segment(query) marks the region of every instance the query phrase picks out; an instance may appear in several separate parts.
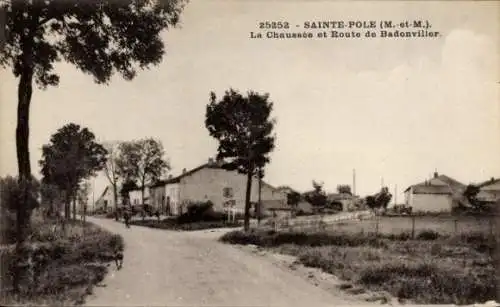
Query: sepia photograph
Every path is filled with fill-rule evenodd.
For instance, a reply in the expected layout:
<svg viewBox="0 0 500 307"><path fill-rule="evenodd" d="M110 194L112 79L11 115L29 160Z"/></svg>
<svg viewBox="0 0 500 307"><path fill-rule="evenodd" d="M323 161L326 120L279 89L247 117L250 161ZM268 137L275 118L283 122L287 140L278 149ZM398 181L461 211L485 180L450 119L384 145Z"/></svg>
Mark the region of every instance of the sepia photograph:
<svg viewBox="0 0 500 307"><path fill-rule="evenodd" d="M443 306L500 307L500 1L224 0L0 0L0 306L282 306Z"/></svg>

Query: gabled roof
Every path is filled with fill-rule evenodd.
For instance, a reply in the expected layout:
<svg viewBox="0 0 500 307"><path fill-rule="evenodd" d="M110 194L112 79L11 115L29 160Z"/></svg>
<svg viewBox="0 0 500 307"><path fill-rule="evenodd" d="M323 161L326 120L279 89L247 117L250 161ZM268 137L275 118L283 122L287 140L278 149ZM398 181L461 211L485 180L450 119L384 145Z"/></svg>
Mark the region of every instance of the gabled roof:
<svg viewBox="0 0 500 307"><path fill-rule="evenodd" d="M448 176L444 175L436 175L431 179L408 187L405 191L406 192L412 189L413 194L448 194L450 195L465 188L466 186L458 181Z"/></svg>
<svg viewBox="0 0 500 307"><path fill-rule="evenodd" d="M445 194L450 195L452 194L452 190L449 186L425 185L414 185L413 188L412 192L415 194Z"/></svg>
<svg viewBox="0 0 500 307"><path fill-rule="evenodd" d="M492 185L499 183L500 183L500 178L494 179L495 178L491 178L491 179L481 183L477 185L480 188L486 187Z"/></svg>
<svg viewBox="0 0 500 307"><path fill-rule="evenodd" d="M106 194L109 188L109 186L106 186L102 193L100 195L97 200L98 201L103 198L105 194Z"/></svg>
<svg viewBox="0 0 500 307"><path fill-rule="evenodd" d="M212 163L206 163L192 169L183 173L182 174L175 177L164 180L161 180L150 186L150 188L153 188L163 186L170 184L179 183L182 178L189 176L203 169L208 168L216 169L225 170L225 169L221 167L221 165L216 162ZM277 190L275 187L264 181L262 181L262 185L267 186L272 189Z"/></svg>

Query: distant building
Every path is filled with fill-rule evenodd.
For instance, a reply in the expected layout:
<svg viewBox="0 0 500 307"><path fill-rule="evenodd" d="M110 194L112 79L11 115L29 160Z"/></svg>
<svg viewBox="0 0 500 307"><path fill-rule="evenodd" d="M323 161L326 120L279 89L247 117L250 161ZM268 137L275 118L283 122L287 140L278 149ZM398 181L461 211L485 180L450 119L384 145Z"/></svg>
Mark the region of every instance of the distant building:
<svg viewBox="0 0 500 307"><path fill-rule="evenodd" d="M150 189L149 187L145 187L144 192L144 202L143 204L142 193L141 188L138 187L129 191L129 196L130 204L133 206L137 206L145 204L149 204Z"/></svg>
<svg viewBox="0 0 500 307"><path fill-rule="evenodd" d="M337 204L341 209L342 207L342 211L348 211L359 198L359 197L353 195L349 193L329 193L331 194L327 194L327 201L330 205L334 205Z"/></svg>
<svg viewBox="0 0 500 307"><path fill-rule="evenodd" d="M220 164L209 158L208 162L190 170L183 169L180 175L163 180L150 187L151 205L163 213L178 215L186 211L188 202L198 202L211 201L214 205L214 209L218 211L223 211L229 206L233 206L238 213L244 211L247 176L236 171L230 171L221 168ZM286 204L286 193L278 190L262 180L261 195L261 200L280 200ZM251 202L255 204L258 200L259 180L255 177L252 182L251 197Z"/></svg>
<svg viewBox="0 0 500 307"><path fill-rule="evenodd" d="M114 199L113 187L109 184L104 190L99 197L95 203L94 208L94 210L102 210L106 212L108 212L114 210L115 206ZM117 191L118 195L117 196L117 201L119 205L121 202L121 196L119 195L119 191Z"/></svg>
<svg viewBox="0 0 500 307"><path fill-rule="evenodd" d="M411 206L413 212L448 212L459 205L460 202L465 202L463 195L466 187L465 185L452 178L445 175L439 175L436 171L432 179L416 184L408 187L405 191L405 202L407 206Z"/></svg>
<svg viewBox="0 0 500 307"><path fill-rule="evenodd" d="M493 204L498 201L500 200L500 179L491 178L490 180L484 182L479 184L478 186L479 188L479 192L476 199L482 203L489 204Z"/></svg>

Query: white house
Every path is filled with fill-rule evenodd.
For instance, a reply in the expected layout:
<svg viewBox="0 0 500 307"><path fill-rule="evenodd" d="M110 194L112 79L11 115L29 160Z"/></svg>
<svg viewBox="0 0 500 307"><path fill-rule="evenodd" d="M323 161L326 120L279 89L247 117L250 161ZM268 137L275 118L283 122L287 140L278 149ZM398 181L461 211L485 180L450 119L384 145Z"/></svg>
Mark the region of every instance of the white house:
<svg viewBox="0 0 500 307"><path fill-rule="evenodd" d="M137 188L129 191L129 196L130 204L134 206L142 205L145 204L149 204L149 195L150 189L147 187L145 187L144 192L144 202L143 204L142 196L142 192L140 188Z"/></svg>
<svg viewBox="0 0 500 307"><path fill-rule="evenodd" d="M161 181L150 187L151 203L154 208L160 209L161 212L174 215L182 214L187 208L188 203L195 202L211 201L214 205L214 209L220 211L224 211L228 206L232 206L236 211L243 212L244 208L247 180L247 176L236 171L229 171L221 168L212 158L208 162L190 170L184 169L180 175ZM287 197L285 192L282 192L262 180L261 193L261 198L263 201L268 200L279 200L286 204ZM252 182L251 197L251 202L256 203L258 200L258 179L254 178Z"/></svg>
<svg viewBox="0 0 500 307"><path fill-rule="evenodd" d="M491 178L491 179L482 183L478 185L479 189L479 194L478 192L477 198L480 202L487 203L493 203L497 202L500 198L500 179Z"/></svg>
<svg viewBox="0 0 500 307"><path fill-rule="evenodd" d="M465 185L445 175L439 175L436 171L433 178L417 184L408 187L405 191L405 199L406 205L412 207L413 212L448 212L458 205L458 204L463 198L462 194L466 187Z"/></svg>

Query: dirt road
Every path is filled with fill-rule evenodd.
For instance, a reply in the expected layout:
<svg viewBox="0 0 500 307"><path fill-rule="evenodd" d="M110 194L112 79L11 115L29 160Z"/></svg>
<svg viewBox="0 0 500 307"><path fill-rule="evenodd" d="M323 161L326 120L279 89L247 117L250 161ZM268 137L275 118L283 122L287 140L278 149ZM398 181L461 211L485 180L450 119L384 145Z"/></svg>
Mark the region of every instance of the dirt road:
<svg viewBox="0 0 500 307"><path fill-rule="evenodd" d="M124 267L118 271L112 266L102 286L94 288L94 293L86 299L87 306L316 306L328 306L349 305L349 303L313 285L283 268L276 266L262 258L234 247L217 242L216 238L220 233L202 233L176 232L133 226L128 229L122 224L112 220L89 218L88 220L124 237L126 246Z"/></svg>

